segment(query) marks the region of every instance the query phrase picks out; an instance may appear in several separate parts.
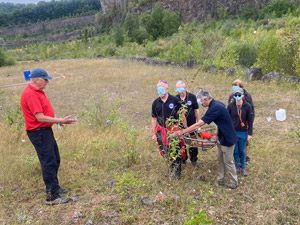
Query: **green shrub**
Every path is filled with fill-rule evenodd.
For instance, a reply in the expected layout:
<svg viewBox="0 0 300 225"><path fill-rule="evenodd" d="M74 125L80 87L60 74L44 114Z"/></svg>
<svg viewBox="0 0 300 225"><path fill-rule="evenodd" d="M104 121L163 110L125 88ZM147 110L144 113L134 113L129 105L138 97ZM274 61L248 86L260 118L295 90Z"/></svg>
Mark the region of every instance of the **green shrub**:
<svg viewBox="0 0 300 225"><path fill-rule="evenodd" d="M279 72L279 59L280 61L283 50L282 52L282 39L279 35L275 35L274 32L270 32L262 34L256 46L257 56L257 62L254 64L258 67L262 68L263 72L268 73L268 72L277 71Z"/></svg>
<svg viewBox="0 0 300 225"><path fill-rule="evenodd" d="M167 60L174 62L181 63L181 64L190 59L191 58L189 50L189 48L184 41L180 41L178 42L173 44L166 54L166 55Z"/></svg>
<svg viewBox="0 0 300 225"><path fill-rule="evenodd" d="M253 44L248 41L242 41L237 45L238 61L237 61L239 65L249 68L250 67L256 62L257 55L256 50L254 44Z"/></svg>
<svg viewBox="0 0 300 225"><path fill-rule="evenodd" d="M211 224L215 221L212 220L209 220L207 217L205 210L201 210L199 211L196 209L195 209L193 205L191 205L187 213L188 215L187 219L184 221L184 225L196 225Z"/></svg>
<svg viewBox="0 0 300 225"><path fill-rule="evenodd" d="M8 56L7 52L5 51L1 48L0 49L0 67L3 66L10 66L15 64L15 60L12 57Z"/></svg>
<svg viewBox="0 0 300 225"><path fill-rule="evenodd" d="M149 42L146 47L146 51L147 57L155 57L159 55L162 51L162 48L159 46L158 45L156 42Z"/></svg>
<svg viewBox="0 0 300 225"><path fill-rule="evenodd" d="M227 39L224 43L223 47L218 50L215 58L214 63L218 68L225 69L236 67L237 62L239 58L238 52L237 52L236 48L236 44L233 40L229 39Z"/></svg>
<svg viewBox="0 0 300 225"><path fill-rule="evenodd" d="M272 17L274 18L278 18L285 14L293 12L296 8L296 4L286 0L274 0L276 1L272 1L261 9L259 16L260 19Z"/></svg>
<svg viewBox="0 0 300 225"><path fill-rule="evenodd" d="M124 37L123 32L120 26L115 26L112 32L112 36L115 42L116 46L122 46L124 41Z"/></svg>
<svg viewBox="0 0 300 225"><path fill-rule="evenodd" d="M202 40L199 38L194 38L192 41L192 43L190 47L191 55L193 59L195 59L199 64L203 60L202 57L203 47Z"/></svg>
<svg viewBox="0 0 300 225"><path fill-rule="evenodd" d="M295 57L294 63L295 73L296 75L300 76L300 44L298 50L298 51Z"/></svg>

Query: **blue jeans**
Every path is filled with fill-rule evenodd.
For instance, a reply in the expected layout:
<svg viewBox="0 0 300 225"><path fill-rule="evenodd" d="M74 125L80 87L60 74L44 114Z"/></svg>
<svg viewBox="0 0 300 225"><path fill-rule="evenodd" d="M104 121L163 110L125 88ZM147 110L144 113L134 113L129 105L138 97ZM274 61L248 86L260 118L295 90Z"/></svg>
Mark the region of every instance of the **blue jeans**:
<svg viewBox="0 0 300 225"><path fill-rule="evenodd" d="M236 144L235 143L234 153L234 157L236 168L239 169L241 168L244 169L246 168L246 145L248 134L248 132L236 132L238 137L238 140Z"/></svg>

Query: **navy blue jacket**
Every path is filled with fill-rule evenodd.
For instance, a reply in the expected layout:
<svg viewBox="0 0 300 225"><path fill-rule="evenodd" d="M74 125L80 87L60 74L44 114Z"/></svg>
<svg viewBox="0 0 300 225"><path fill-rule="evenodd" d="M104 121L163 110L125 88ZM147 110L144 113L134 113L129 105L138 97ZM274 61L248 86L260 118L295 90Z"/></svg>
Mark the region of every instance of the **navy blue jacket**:
<svg viewBox="0 0 300 225"><path fill-rule="evenodd" d="M224 104L220 102L213 99L212 100L209 105L209 107L205 114L201 119L203 121L208 124L212 122L214 122L218 127L218 135L219 141L221 145L229 147L233 145L237 142L237 136L230 116Z"/></svg>

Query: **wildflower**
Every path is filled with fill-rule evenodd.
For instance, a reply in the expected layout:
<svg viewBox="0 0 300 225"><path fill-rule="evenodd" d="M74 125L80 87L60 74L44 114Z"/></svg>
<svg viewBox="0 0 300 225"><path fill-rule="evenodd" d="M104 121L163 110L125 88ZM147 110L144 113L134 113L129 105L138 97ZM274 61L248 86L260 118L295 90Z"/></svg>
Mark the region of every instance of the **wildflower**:
<svg viewBox="0 0 300 225"><path fill-rule="evenodd" d="M300 103L298 100L296 103L298 106Z"/></svg>
<svg viewBox="0 0 300 225"><path fill-rule="evenodd" d="M294 116L295 119L300 119L300 116Z"/></svg>
<svg viewBox="0 0 300 225"><path fill-rule="evenodd" d="M110 120L108 120L107 119L106 124L109 124L110 122Z"/></svg>
<svg viewBox="0 0 300 225"><path fill-rule="evenodd" d="M14 104L18 104L18 101L17 100L12 103Z"/></svg>
<svg viewBox="0 0 300 225"><path fill-rule="evenodd" d="M147 127L145 129L148 131L151 129Z"/></svg>
<svg viewBox="0 0 300 225"><path fill-rule="evenodd" d="M140 114L140 112L136 112L136 114Z"/></svg>

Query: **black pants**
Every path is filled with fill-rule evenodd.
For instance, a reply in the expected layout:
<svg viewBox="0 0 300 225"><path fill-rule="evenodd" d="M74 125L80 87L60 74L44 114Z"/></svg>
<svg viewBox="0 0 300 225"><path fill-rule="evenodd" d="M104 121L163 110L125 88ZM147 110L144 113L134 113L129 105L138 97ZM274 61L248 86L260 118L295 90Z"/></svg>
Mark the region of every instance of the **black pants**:
<svg viewBox="0 0 300 225"><path fill-rule="evenodd" d="M164 155L164 156L171 164L170 168L172 172L173 172L178 175L182 174L181 173L181 166L182 156L178 154L180 149L179 143L176 147L176 158L174 159L170 156L171 150L169 147L164 144L163 138L160 131L157 134L157 140L159 144L159 146ZM172 140L169 140L168 138L168 143L171 143Z"/></svg>
<svg viewBox="0 0 300 225"><path fill-rule="evenodd" d="M194 147L189 147L189 151L190 159L191 162L196 162L198 158L197 156L198 154L198 148Z"/></svg>
<svg viewBox="0 0 300 225"><path fill-rule="evenodd" d="M60 157L58 147L55 138L54 139L52 128L42 128L39 130L31 131L27 131L27 135L35 148L41 165L43 178L46 188L46 193L50 193L53 198L56 195L60 187L57 176L58 171L60 164Z"/></svg>

